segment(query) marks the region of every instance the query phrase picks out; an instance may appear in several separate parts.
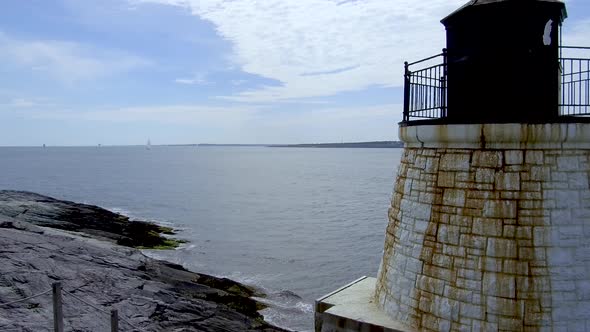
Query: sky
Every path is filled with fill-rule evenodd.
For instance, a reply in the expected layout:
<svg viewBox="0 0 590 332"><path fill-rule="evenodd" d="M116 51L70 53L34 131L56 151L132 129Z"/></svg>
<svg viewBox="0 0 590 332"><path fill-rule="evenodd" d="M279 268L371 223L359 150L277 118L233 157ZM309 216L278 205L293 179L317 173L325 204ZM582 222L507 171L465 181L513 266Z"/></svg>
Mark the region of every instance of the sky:
<svg viewBox="0 0 590 332"><path fill-rule="evenodd" d="M81 145L126 145L145 144L149 138L153 144L227 143L304 143L397 140L397 123L401 120L402 102L403 61L420 59L440 52L445 43L444 27L439 21L467 0L84 0L3 0L0 12L0 146ZM590 0L567 0L568 17L564 25L564 45L590 45Z"/></svg>

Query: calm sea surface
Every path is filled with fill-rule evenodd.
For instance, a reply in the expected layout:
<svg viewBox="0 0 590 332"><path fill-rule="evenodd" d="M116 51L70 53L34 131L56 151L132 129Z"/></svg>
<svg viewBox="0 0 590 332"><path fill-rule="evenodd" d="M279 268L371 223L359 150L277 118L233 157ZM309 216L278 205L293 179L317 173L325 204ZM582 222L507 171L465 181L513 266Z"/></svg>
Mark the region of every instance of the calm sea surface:
<svg viewBox="0 0 590 332"><path fill-rule="evenodd" d="M402 149L317 149L246 147L171 147L153 146L149 151L144 147L29 148L0 148L0 189L28 190L58 198L96 205L137 218L168 224L180 229L179 237L191 242L177 250L147 253L153 256L180 263L192 270L230 278L262 288L268 295L269 308L262 311L266 318L275 324L297 330L311 330L313 326L313 300L363 275L375 276L380 261L394 176Z"/></svg>

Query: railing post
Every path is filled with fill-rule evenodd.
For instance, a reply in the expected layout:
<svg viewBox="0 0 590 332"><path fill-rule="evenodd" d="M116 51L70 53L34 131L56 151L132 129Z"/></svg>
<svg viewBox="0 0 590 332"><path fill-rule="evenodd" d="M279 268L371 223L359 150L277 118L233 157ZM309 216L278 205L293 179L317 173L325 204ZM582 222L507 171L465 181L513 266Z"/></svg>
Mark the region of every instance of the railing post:
<svg viewBox="0 0 590 332"><path fill-rule="evenodd" d="M111 332L118 332L118 312L116 309L112 309L111 312Z"/></svg>
<svg viewBox="0 0 590 332"><path fill-rule="evenodd" d="M62 297L61 290L61 282L52 283L53 301L54 327L54 332L64 332L63 323Z"/></svg>
<svg viewBox="0 0 590 332"><path fill-rule="evenodd" d="M404 74L404 101L403 118L403 122L405 122L409 121L410 95L410 76L411 74L409 70L409 65L407 61L404 64L405 71Z"/></svg>
<svg viewBox="0 0 590 332"><path fill-rule="evenodd" d="M448 53L446 48L443 48L442 53L443 51L443 75L441 85L442 92L441 97L441 117L446 119L447 115L447 77L448 57Z"/></svg>

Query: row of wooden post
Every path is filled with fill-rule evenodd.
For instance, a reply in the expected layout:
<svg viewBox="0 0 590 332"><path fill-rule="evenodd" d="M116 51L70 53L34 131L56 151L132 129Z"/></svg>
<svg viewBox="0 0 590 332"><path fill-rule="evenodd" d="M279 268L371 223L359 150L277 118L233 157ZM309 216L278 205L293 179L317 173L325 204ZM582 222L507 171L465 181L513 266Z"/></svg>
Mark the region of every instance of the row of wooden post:
<svg viewBox="0 0 590 332"><path fill-rule="evenodd" d="M63 316L62 295L62 287L60 282L52 283L53 299L54 328L54 332L64 332ZM111 319L111 332L118 332L118 311L112 308L110 317Z"/></svg>

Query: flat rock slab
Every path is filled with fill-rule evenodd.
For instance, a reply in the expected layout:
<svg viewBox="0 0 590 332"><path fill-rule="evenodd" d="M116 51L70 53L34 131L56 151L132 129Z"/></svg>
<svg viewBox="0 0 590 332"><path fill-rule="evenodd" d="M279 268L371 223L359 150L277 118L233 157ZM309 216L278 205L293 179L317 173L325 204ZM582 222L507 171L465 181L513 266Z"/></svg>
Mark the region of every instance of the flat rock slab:
<svg viewBox="0 0 590 332"><path fill-rule="evenodd" d="M96 206L61 200L29 192L22 191L0 190L0 215L9 217L36 225L83 233L93 237L132 247L161 247L170 246L176 242L161 235L163 233L173 234L172 230L149 222L137 220L131 220L127 217Z"/></svg>

